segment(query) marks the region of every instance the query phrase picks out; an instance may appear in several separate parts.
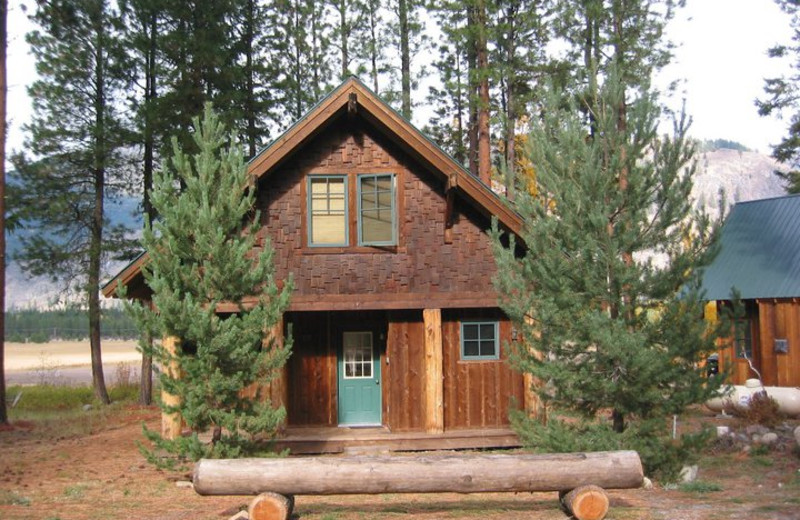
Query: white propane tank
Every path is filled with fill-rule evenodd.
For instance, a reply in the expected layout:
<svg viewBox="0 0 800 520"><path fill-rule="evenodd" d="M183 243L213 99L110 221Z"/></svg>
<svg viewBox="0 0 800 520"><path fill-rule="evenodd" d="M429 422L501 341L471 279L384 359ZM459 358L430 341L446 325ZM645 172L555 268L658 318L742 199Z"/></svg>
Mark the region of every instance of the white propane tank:
<svg viewBox="0 0 800 520"><path fill-rule="evenodd" d="M775 387L773 386L763 387L759 379L748 379L744 386L740 385L727 385L723 387L723 396L711 399L705 403L708 408L715 412L722 412L726 404L733 404L745 407L749 404L752 395L763 390L772 398L777 402L780 412L790 417L800 416L800 389L791 387Z"/></svg>

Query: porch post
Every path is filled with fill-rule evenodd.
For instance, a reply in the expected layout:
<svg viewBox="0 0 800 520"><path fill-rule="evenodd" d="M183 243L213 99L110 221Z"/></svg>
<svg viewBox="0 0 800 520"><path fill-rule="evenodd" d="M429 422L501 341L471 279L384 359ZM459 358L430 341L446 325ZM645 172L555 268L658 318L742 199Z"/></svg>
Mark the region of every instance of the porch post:
<svg viewBox="0 0 800 520"><path fill-rule="evenodd" d="M162 438L169 440L173 440L180 437L182 429L182 418L178 412L172 413L162 412ZM162 346L173 358L164 369L169 376L176 379L180 378L180 370L176 359L174 358L180 345L180 339L174 336L165 336L162 341ZM176 406L180 404L180 397L166 392L162 387L161 396L162 401L165 405L172 406Z"/></svg>
<svg viewBox="0 0 800 520"><path fill-rule="evenodd" d="M270 399L273 407L287 406L288 402L288 363L282 366L280 371L268 385L265 393ZM263 347L268 347L270 340L274 340L277 346L282 347L284 343L284 321L282 317L268 330L263 342Z"/></svg>
<svg viewBox="0 0 800 520"><path fill-rule="evenodd" d="M524 408L527 415L532 418L538 418L542 423L546 423L547 419L546 412L534 388L535 387L541 386L541 381L528 372L523 373L524 391ZM532 356L540 357L541 353L537 352L536 353L529 344L528 348ZM527 325L532 325L533 321L529 316L524 317Z"/></svg>
<svg viewBox="0 0 800 520"><path fill-rule="evenodd" d="M425 429L427 433L444 433L443 388L443 353L442 330L441 309L423 309L423 316L425 335L424 345L425 359Z"/></svg>

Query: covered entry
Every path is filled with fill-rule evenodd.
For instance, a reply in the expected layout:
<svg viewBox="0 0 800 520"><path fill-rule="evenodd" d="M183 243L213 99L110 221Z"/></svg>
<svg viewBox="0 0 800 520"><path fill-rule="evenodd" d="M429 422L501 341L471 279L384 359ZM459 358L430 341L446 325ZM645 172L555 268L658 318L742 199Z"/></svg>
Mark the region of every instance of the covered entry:
<svg viewBox="0 0 800 520"><path fill-rule="evenodd" d="M386 356L387 313L382 311L363 312L288 312L285 317L287 332L293 334L294 344L287 368L288 384L288 398L287 409L289 426L379 426L383 425L384 389L383 380Z"/></svg>

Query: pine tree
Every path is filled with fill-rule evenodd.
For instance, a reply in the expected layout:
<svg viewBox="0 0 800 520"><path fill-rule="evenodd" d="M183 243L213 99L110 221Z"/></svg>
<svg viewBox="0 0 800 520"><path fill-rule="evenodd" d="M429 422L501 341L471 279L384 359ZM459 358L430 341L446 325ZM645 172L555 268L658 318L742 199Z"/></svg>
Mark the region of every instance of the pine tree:
<svg viewBox="0 0 800 520"><path fill-rule="evenodd" d="M129 245L123 228L110 228L104 220L104 204L119 190L126 187L120 151L128 139L117 110L121 101L120 92L124 82L119 74L124 57L117 35L120 19L104 0L82 0L73 2L39 2L32 18L40 28L27 36L37 63L38 80L29 89L34 102L34 117L25 128L30 134L27 149L41 159L34 162L20 154L13 159L25 190L15 190L17 197L11 203L17 218L38 228L39 232L22 240L25 248L20 258L24 269L35 275L45 275L68 285L77 283L87 302L94 391L99 400L108 403L101 358L99 287L102 263L112 255L122 255Z"/></svg>
<svg viewBox="0 0 800 520"><path fill-rule="evenodd" d="M499 170L505 173L504 178L508 195L512 198L514 181L521 166L516 154L520 145L516 128L525 126L531 106L538 98L538 93L547 69L546 47L550 36L545 19L552 8L548 0L496 0L497 20L493 27L492 38L495 43L493 56L499 88L501 132L501 147L503 155Z"/></svg>
<svg viewBox="0 0 800 520"><path fill-rule="evenodd" d="M779 44L769 50L769 56L779 59L783 59L791 55L794 59L792 75L765 79L765 89L766 99L755 101L760 115L765 116L787 112L791 112L787 134L782 141L773 147L772 157L790 168L788 172L776 171L775 173L787 182L787 192L792 193L800 193L800 0L775 0L780 6L791 18L791 22L794 33L792 45Z"/></svg>
<svg viewBox="0 0 800 520"><path fill-rule="evenodd" d="M131 56L130 65L126 71L130 76L130 82L138 87L138 93L130 98L131 110L135 115L136 126L132 140L142 151L142 210L152 220L155 216L150 200L154 172L157 166L158 152L163 140L162 131L165 118L158 111L158 103L159 85L163 70L162 64L161 39L165 21L160 6L159 0L123 0L120 5L124 28L122 39ZM152 360L149 355L143 354L140 375L140 404L150 405L152 401Z"/></svg>
<svg viewBox="0 0 800 520"><path fill-rule="evenodd" d="M519 349L515 352L515 365L547 384L537 389L542 399L553 412L546 427L531 419L516 417L521 436L542 449L561 451L626 447L639 450L647 470L672 475L692 438L680 446L669 440L667 418L714 395L718 383L706 380L698 364L715 350L714 334L706 330L698 286L700 270L713 255L714 226L690 205L693 145L686 137L686 120L677 121L673 137L657 138L656 129L660 114L652 96L639 98L627 105L627 127L618 129L619 85L610 75L598 92L594 139L574 104L564 110L558 94L550 96L542 121L534 123L526 153L536 169L539 196L520 189L516 207L526 222L521 237L527 250L522 258L515 255L515 243L505 248L495 230L498 291L504 295L501 305L520 329L531 350ZM624 168L627 176L627 186L621 190L617 179ZM567 417L575 413L582 421L573 424Z"/></svg>
<svg viewBox="0 0 800 520"><path fill-rule="evenodd" d="M271 437L285 415L283 408L274 409L267 398L242 398L241 390L254 383L267 384L289 356L291 340L282 345L272 337L262 345L263 334L280 321L292 291L292 280L286 280L281 290L274 278L271 247L267 239L258 255L252 256L256 243L258 214L253 212L255 193L250 184L240 147L228 137L218 118L207 105L202 123L196 118L193 135L195 154L188 156L175 138L171 169L177 174L182 190L176 185L173 175L160 171L156 175L152 201L161 218L145 229L142 241L150 260L143 269L146 282L153 292L152 307L134 304L130 307L138 323L155 337L178 337L182 346L173 354L161 344L152 346L153 358L164 366L177 366L182 376L175 378L169 370L160 374L161 387L181 401L176 407L161 405L166 413L180 413L193 432L191 437L165 441L152 431L147 436L160 448L182 457L237 457L253 448L257 436ZM213 428L212 445L203 445L196 434ZM229 314L217 313L217 307L222 303L237 310Z"/></svg>
<svg viewBox="0 0 800 520"><path fill-rule="evenodd" d="M304 113L320 99L323 93L327 91L331 74L330 59L324 54L329 45L329 26L326 19L326 4L321 0L276 0L276 11L278 15L274 25L279 43L280 67L281 73L276 82L276 95L281 106L285 126L301 118Z"/></svg>
<svg viewBox="0 0 800 520"><path fill-rule="evenodd" d="M696 439L687 435L680 444L668 439L666 418L715 394L717 382L705 380L698 363L714 350L715 331L705 329L698 286L700 270L712 257L716 226L691 206L694 145L686 137L688 123L683 115L675 123L672 136L659 137L656 129L662 113L650 85L650 76L669 55L659 40L664 20L638 2L611 1L587 0L572 3L584 22L575 55L585 58L588 69L575 68L575 80L563 88L551 88L540 121L533 121L526 154L536 173L537 190L521 190L517 206L526 223L522 237L527 249L523 258L515 257L515 248L501 246L499 233L495 231L499 291L505 295L502 306L522 330L531 350L520 349L516 354L517 365L548 385L539 388L540 397L557 412L546 427L522 417L516 419L522 436L546 449L600 449L626 446L639 450L647 469L672 477ZM567 414L577 414L581 422L563 420Z"/></svg>
<svg viewBox="0 0 800 520"><path fill-rule="evenodd" d="M415 57L427 47L427 41L424 24L421 20L421 13L424 4L418 0L394 0L390 5L393 15L389 24L390 39L393 47L399 58L399 78L400 88L398 92L396 88L391 92L386 92L389 102L394 102L399 98L400 103L399 112L409 121L412 117L413 104L412 95L425 71L423 66L416 74L412 74L412 64Z"/></svg>

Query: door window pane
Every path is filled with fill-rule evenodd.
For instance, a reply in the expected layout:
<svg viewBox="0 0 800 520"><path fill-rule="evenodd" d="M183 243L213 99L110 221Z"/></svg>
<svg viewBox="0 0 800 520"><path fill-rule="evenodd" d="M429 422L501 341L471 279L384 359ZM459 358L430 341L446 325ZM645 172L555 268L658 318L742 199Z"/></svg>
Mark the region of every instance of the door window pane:
<svg viewBox="0 0 800 520"><path fill-rule="evenodd" d="M372 332L345 332L343 338L343 352L344 374L344 379L367 378L373 378L373 357Z"/></svg>

